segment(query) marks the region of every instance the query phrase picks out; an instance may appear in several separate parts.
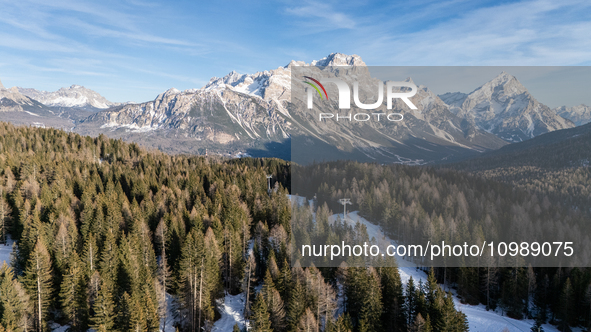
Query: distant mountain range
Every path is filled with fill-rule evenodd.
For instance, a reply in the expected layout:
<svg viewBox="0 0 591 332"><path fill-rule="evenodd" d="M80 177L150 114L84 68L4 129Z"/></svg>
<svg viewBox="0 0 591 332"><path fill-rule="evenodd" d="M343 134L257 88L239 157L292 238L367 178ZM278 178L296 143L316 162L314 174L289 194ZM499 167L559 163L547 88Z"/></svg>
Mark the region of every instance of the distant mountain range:
<svg viewBox="0 0 591 332"><path fill-rule="evenodd" d="M73 85L68 88L62 88L53 92L40 91L32 88L17 88L18 92L26 96L36 100L47 106L61 107L80 108L95 110L106 109L110 107L117 106L121 104L108 101L105 97L94 91L78 85Z"/></svg>
<svg viewBox="0 0 591 332"><path fill-rule="evenodd" d="M555 112L562 117L572 121L576 126L584 125L585 124L591 122L591 107L582 104L577 106L572 107L568 107L562 106L554 109Z"/></svg>
<svg viewBox="0 0 591 332"><path fill-rule="evenodd" d="M361 160L417 164L436 163L478 155L483 152L495 150L509 143L524 141L548 132L568 128L591 121L589 107L583 105L570 108L562 107L553 110L537 101L515 77L504 72L470 93L448 93L438 96L424 86L420 86L416 95L411 99L419 109L412 111L406 110L404 121L393 123L368 123L362 130L349 124L321 122L304 107L297 107L292 103L291 76L293 66L366 66L359 56L334 53L325 58L307 63L293 60L286 66L249 75L232 72L221 78L214 77L203 88L180 91L173 88L157 96L155 100L137 104L112 103L96 92L77 85L51 92L20 88L5 89L0 83L0 120L23 124L58 127L89 135L105 134L111 137L121 138L172 153L213 153L231 155L275 156L286 159L291 157L291 143L305 144L306 155L295 158L305 161L354 157Z"/></svg>

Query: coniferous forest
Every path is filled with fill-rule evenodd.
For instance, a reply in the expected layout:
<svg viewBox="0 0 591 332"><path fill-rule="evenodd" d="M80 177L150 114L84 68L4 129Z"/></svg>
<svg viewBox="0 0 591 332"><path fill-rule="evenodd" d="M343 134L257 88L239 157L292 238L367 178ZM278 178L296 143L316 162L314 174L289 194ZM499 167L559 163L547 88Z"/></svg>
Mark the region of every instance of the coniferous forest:
<svg viewBox="0 0 591 332"><path fill-rule="evenodd" d="M220 316L218 303L227 294L245 293L244 313L252 331L414 331L468 331L466 316L455 308L450 288L467 304L484 304L490 309L500 308L510 317L535 319L539 324L550 322L566 331L575 326L591 328L591 270L587 268L534 268L530 266L495 267L425 268L429 277L424 281L411 279L405 285L396 266L383 267L303 268L291 262L291 164L277 159L229 159L193 156L173 156L102 136L92 138L53 129L19 127L0 122L0 241L16 240L11 263L0 268L0 331L50 331L50 323L68 325L70 331L152 331L167 330L190 331L210 331ZM335 199L352 187L357 190L346 193L363 216L378 223L393 239L402 234L429 237L428 229L460 238L484 235L490 222L510 215L532 225L543 215L553 215L563 221L590 216L525 187L514 191L509 184L456 171L403 166L383 167L379 165L350 163L340 169L355 168L355 184L344 182L334 167L318 167L319 187L299 194L311 197L318 193L320 215L339 208ZM272 175L272 192L267 192L267 175Z"/></svg>

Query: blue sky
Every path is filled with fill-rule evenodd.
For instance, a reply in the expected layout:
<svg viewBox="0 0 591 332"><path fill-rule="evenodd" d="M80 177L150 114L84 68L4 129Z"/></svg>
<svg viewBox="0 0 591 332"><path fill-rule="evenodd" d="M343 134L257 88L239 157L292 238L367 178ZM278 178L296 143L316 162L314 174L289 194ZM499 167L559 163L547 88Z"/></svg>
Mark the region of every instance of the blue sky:
<svg viewBox="0 0 591 332"><path fill-rule="evenodd" d="M349 4L336 1L166 1L133 0L76 1L0 0L0 78L6 87L19 86L51 91L74 84L83 85L96 91L113 101L147 101L171 87L180 89L201 88L213 76L223 76L233 70L245 74L286 65L291 59L309 62L335 52L360 55L368 65L591 65L591 4L587 1L526 1L522 2L428 1L356 1Z"/></svg>

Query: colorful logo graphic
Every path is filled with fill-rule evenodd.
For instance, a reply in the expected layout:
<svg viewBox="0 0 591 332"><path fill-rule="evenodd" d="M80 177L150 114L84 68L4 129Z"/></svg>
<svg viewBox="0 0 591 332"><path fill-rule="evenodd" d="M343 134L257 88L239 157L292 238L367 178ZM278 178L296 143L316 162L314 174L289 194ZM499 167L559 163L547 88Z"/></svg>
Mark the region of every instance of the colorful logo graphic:
<svg viewBox="0 0 591 332"><path fill-rule="evenodd" d="M329 99L326 91L323 85L317 80L313 78L308 76L305 76L303 77L312 81L318 85L322 90L323 91L325 96L327 101ZM321 99L323 99L323 97L318 87L312 83L307 81L302 81L305 83L313 87L318 93Z"/></svg>

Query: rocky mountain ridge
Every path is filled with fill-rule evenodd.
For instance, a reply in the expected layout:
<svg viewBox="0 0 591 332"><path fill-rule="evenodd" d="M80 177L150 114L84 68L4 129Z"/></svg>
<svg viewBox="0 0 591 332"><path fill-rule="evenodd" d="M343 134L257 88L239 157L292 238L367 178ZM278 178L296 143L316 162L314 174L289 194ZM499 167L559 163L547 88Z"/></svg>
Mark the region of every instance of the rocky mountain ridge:
<svg viewBox="0 0 591 332"><path fill-rule="evenodd" d="M327 72L341 66L337 75L346 76L345 69L358 70L356 77L367 75L361 68L366 65L359 56L334 53L325 58L310 63L292 61L284 67L252 74L240 74L232 72L221 78L214 77L203 88L180 91L173 88L161 94L153 101L116 107L92 115L75 127L77 132L94 135L103 132L113 136L136 140L140 137L149 137L155 142L149 143L164 149L176 149L181 145L187 147L179 151L195 153L195 147L207 147L211 151L251 152L271 144L279 144L282 149L290 149L294 139L304 139L307 153L320 149L318 158L339 157L349 154L356 154L365 159L405 163L427 163L467 153L477 153L500 147L506 143L494 136L466 123L448 110L448 106L426 87L421 86L416 96L412 98L419 105L419 109L405 114L407 120L399 123L374 123L358 126L354 124L320 123L315 114L297 104L292 97L292 77L294 68L326 68ZM374 84L377 80L368 76L361 85L368 86ZM183 143L165 146L162 142L171 140ZM405 107L401 101L396 101L396 108L401 109ZM335 94L334 87L326 86L330 94ZM326 111L330 111L331 105L324 105Z"/></svg>
<svg viewBox="0 0 591 332"><path fill-rule="evenodd" d="M559 115L547 106L537 101L515 77L503 71L495 78L468 94L460 93L447 93L440 96L444 102L448 104L452 112L483 130L492 133L509 142L520 142L548 132L562 129L573 128L575 124Z"/></svg>
<svg viewBox="0 0 591 332"><path fill-rule="evenodd" d="M112 104L95 92L80 86L73 86L50 93L29 89L19 90L55 106L48 109L59 117L67 117L72 130L82 134L95 135L101 134L132 141L173 153L198 153L245 154L290 158L293 145L311 159L338 158L355 155L361 159L412 164L436 163L496 149L510 142L519 142L546 132L573 127L574 123L557 115L555 111L538 102L516 78L504 72L470 93L448 93L437 96L428 87L419 85L416 95L410 98L419 109L411 110L399 99L394 100L394 110L404 113L404 121L385 123L381 122L353 123L319 121L317 112L334 112L337 102L333 100L318 104L315 111L304 108L302 91L293 92L292 77L304 67L321 76L325 74L343 78L354 77L359 81L362 96L366 96L364 89L374 90L379 80L372 78L360 56L334 53L322 59L310 62L292 61L284 66L251 74L240 74L234 71L221 78L214 77L202 88L182 91L172 88L160 94L152 101L134 104ZM73 115L63 111L68 105L83 105L93 109L111 106L98 112ZM335 84L327 84L326 88L330 96L338 95ZM44 105L13 88L13 92L44 107ZM307 87L296 78L295 89ZM376 111L386 111L385 101Z"/></svg>
<svg viewBox="0 0 591 332"><path fill-rule="evenodd" d="M79 85L72 85L67 88L63 87L56 91L51 92L41 91L31 88L17 88L20 93L38 101L47 106L58 107L74 107L83 108L106 109L110 107L121 105L119 103L115 103L108 100L97 92Z"/></svg>

